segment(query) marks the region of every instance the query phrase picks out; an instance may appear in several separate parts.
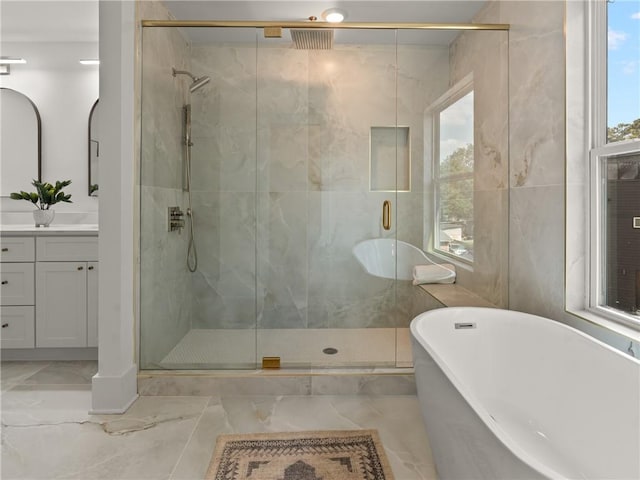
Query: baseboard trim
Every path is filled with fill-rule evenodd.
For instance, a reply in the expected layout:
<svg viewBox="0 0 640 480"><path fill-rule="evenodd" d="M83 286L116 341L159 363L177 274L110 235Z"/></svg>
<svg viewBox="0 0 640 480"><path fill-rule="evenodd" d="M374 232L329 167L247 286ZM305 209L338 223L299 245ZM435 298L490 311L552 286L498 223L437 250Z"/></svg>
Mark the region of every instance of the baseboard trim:
<svg viewBox="0 0 640 480"><path fill-rule="evenodd" d="M106 376L99 373L94 376L92 380L92 407L89 414L120 414L126 412L128 409L138 397L137 388L137 365L133 364L119 376Z"/></svg>
<svg viewBox="0 0 640 480"><path fill-rule="evenodd" d="M61 361L84 360L98 360L98 348L41 348L19 349L5 349L0 350L1 361Z"/></svg>

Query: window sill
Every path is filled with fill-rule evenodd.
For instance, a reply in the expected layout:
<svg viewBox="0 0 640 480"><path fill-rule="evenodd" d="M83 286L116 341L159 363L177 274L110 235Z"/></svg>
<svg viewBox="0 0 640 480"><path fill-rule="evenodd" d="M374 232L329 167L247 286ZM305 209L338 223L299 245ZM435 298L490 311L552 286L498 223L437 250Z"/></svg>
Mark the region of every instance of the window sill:
<svg viewBox="0 0 640 480"><path fill-rule="evenodd" d="M572 311L568 310L567 312L588 322L628 338L630 340L640 343L640 328L635 327L614 321L601 313L593 310L580 310Z"/></svg>

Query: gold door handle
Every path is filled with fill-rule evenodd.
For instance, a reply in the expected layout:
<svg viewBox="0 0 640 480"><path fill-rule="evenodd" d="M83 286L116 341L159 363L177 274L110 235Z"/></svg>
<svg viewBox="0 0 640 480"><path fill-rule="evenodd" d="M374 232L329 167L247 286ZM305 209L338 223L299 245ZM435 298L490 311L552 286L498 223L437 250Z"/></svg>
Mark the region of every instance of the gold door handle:
<svg viewBox="0 0 640 480"><path fill-rule="evenodd" d="M390 230L391 226L391 205L390 201L386 200L383 202L382 221L382 225L385 230Z"/></svg>

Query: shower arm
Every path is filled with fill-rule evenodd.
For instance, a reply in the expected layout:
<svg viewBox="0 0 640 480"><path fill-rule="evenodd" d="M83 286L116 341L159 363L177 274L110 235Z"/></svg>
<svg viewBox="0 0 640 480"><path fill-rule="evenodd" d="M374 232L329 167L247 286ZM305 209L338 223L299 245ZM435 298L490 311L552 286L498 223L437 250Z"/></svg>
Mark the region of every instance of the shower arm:
<svg viewBox="0 0 640 480"><path fill-rule="evenodd" d="M172 68L172 73L174 77L179 74L181 74L188 75L194 82L198 80L198 78L196 77L191 73L187 71L177 70L174 68Z"/></svg>

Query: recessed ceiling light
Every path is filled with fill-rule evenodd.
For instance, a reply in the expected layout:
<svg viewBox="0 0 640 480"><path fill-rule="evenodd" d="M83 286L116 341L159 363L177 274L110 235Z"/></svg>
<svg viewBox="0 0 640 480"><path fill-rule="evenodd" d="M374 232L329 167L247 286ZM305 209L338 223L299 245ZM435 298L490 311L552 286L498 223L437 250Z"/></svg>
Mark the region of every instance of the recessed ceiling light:
<svg viewBox="0 0 640 480"><path fill-rule="evenodd" d="M99 65L100 63L101 62L97 59L83 59L79 60L79 63L83 65Z"/></svg>
<svg viewBox="0 0 640 480"><path fill-rule="evenodd" d="M346 11L336 8L330 8L332 9L325 10L322 14L323 19L327 22L334 23L340 23L346 19Z"/></svg>
<svg viewBox="0 0 640 480"><path fill-rule="evenodd" d="M23 58L13 57L4 56L0 57L0 64L23 64L27 61Z"/></svg>

